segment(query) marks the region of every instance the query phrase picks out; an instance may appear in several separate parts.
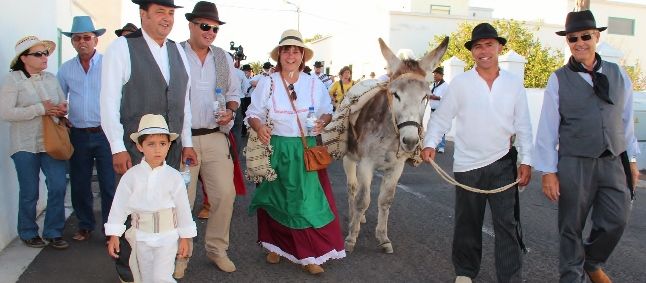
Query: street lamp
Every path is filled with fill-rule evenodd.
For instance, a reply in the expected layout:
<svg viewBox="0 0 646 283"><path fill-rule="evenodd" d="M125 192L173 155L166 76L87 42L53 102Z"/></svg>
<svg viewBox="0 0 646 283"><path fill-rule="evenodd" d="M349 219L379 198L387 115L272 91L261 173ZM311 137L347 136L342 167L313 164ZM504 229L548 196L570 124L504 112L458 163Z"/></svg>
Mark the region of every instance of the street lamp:
<svg viewBox="0 0 646 283"><path fill-rule="evenodd" d="M300 31L300 15L301 11L300 6L290 1L285 0L285 3L288 4L292 5L296 8L297 16L297 30Z"/></svg>

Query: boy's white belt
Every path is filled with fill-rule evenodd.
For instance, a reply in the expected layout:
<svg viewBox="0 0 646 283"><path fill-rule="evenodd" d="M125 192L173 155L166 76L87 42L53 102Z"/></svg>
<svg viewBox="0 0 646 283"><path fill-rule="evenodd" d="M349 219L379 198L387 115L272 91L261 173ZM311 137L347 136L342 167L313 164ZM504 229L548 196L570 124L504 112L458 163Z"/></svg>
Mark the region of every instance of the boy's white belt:
<svg viewBox="0 0 646 283"><path fill-rule="evenodd" d="M173 208L169 208L149 213L131 213L131 228L125 232L125 236L132 248L129 260L129 264L133 277L135 283L139 283L142 282L139 268L137 260L137 242L135 229L150 233L163 233L175 229L177 221L175 209Z"/></svg>
<svg viewBox="0 0 646 283"><path fill-rule="evenodd" d="M174 208L167 208L155 212L143 213L139 212L135 213L132 213L132 226L141 231L149 233L162 233L170 231L175 229L177 225L177 220L176 213Z"/></svg>

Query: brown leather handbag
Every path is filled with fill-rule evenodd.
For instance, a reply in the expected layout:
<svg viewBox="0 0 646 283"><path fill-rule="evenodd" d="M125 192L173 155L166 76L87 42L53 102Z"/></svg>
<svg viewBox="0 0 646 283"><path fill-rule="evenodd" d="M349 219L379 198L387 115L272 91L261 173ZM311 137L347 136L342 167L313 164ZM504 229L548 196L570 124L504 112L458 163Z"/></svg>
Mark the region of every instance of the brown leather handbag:
<svg viewBox="0 0 646 283"><path fill-rule="evenodd" d="M70 140L68 127L64 123L63 119L59 119L58 123L55 122L53 117L46 115L42 116L43 132L43 142L45 150L52 158L59 160L69 160L73 154L74 150Z"/></svg>

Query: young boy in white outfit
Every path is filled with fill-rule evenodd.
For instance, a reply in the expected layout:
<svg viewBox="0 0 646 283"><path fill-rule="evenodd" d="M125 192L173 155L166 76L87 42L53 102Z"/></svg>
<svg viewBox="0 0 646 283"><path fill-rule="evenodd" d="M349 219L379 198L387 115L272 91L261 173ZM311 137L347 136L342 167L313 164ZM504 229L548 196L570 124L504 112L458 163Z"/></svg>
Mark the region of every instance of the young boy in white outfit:
<svg viewBox="0 0 646 283"><path fill-rule="evenodd" d="M138 131L129 135L137 145L138 150L143 153L144 159L125 173L119 182L105 228L105 234L111 236L108 245L108 254L116 259L119 255L119 238L124 232L132 248L130 264L136 282L176 282L172 276L174 269L175 257L188 257L188 241L197 234L196 225L192 219L185 182L179 172L166 164L165 160L171 143L179 136L175 133L170 133L165 119L160 115L146 114L141 119ZM132 227L126 231L125 220L131 214Z"/></svg>

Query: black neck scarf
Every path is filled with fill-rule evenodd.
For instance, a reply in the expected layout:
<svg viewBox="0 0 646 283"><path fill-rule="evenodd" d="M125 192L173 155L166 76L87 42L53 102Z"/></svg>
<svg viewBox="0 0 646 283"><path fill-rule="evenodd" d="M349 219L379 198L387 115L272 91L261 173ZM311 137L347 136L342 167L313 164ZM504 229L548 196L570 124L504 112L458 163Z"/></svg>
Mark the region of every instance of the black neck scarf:
<svg viewBox="0 0 646 283"><path fill-rule="evenodd" d="M606 102L610 104L614 104L612 100L609 95L609 82L605 74L598 72L601 67L602 61L600 55L597 53L595 53L595 59L596 63L592 71L589 71L583 67L583 65L575 60L573 56L571 56L566 66L571 70L575 72L584 72L590 75L592 79L594 92L597 97Z"/></svg>

